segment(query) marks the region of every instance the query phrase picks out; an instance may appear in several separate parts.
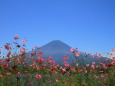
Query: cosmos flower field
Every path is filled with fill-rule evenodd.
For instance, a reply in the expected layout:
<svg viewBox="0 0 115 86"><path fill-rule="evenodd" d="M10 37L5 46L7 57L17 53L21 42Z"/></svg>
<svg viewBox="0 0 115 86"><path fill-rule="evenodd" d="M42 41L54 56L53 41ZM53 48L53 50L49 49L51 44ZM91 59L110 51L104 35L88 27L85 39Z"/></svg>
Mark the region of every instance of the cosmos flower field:
<svg viewBox="0 0 115 86"><path fill-rule="evenodd" d="M17 34L14 38L15 42L10 43L6 43L3 47L0 48L0 55L5 52L4 56L1 56L0 63L0 86L115 86L115 58L111 59L107 59L104 62L100 61L100 58L104 58L99 54L98 56L98 60L101 62L97 64L94 62L93 62L90 64L80 65L77 60L73 61L74 66L67 62L66 59L72 59L66 56L61 58L65 61L63 61L63 66L59 64L55 63L57 62L51 59L54 58L51 56L43 58L42 55L44 52L33 53L32 52L30 57L26 57L27 51L26 46L25 44L26 40L21 40L22 44L20 44L16 41L19 40L19 36ZM77 58L81 53L80 52L76 52L74 48L70 48L72 49L70 50L73 54L73 57ZM35 46L32 50L38 49L40 48ZM87 57L88 53L87 55L86 53L86 59ZM114 51L115 49L111 49ZM93 56L92 54L92 58L94 58ZM37 56L37 58L34 57Z"/></svg>

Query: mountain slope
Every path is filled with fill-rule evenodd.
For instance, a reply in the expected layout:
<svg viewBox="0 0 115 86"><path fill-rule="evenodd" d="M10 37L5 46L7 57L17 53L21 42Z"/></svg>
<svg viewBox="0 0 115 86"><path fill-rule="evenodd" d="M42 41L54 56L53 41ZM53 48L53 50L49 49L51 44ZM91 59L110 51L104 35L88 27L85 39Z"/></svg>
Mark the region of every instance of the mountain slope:
<svg viewBox="0 0 115 86"><path fill-rule="evenodd" d="M52 59L59 63L60 61L60 63L64 60L61 58L67 55L67 54L71 54L69 55L73 54L70 52L71 47L63 42L59 40L55 40L50 42L49 43L42 46L41 49L36 49L36 53L39 51L43 52L43 57L47 57L51 56L54 58ZM71 61L73 60L71 59L75 59L73 58L66 61L72 62Z"/></svg>

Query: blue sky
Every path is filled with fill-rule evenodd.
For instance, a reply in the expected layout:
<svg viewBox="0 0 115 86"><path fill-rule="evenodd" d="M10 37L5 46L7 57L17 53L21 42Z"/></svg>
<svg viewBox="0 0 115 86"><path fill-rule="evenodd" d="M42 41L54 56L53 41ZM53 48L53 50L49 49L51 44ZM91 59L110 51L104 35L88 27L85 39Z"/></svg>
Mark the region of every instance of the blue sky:
<svg viewBox="0 0 115 86"><path fill-rule="evenodd" d="M0 45L1 47L5 43L14 41L13 38L15 34L16 34L20 35L20 39L25 37L29 40L26 44L29 49L35 46L41 46L53 40L60 40L75 48L79 48L80 51L87 52L91 52L93 53L97 51L102 53L111 51L111 48L115 48L115 0L0 0Z"/></svg>

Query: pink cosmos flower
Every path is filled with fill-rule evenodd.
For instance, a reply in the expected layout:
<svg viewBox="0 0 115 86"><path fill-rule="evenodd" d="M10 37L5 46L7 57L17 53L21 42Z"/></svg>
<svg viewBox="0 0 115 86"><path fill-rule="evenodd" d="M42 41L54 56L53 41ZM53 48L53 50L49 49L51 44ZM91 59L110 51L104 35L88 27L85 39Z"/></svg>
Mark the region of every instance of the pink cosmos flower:
<svg viewBox="0 0 115 86"><path fill-rule="evenodd" d="M6 69L7 67L8 69L8 64L6 63L5 63L1 66Z"/></svg>
<svg viewBox="0 0 115 86"><path fill-rule="evenodd" d="M42 77L41 75L36 74L35 78L36 76L36 79L40 80Z"/></svg>
<svg viewBox="0 0 115 86"><path fill-rule="evenodd" d="M112 51L115 51L115 48L112 48Z"/></svg>
<svg viewBox="0 0 115 86"><path fill-rule="evenodd" d="M68 62L64 61L62 62L65 64Z"/></svg>
<svg viewBox="0 0 115 86"><path fill-rule="evenodd" d="M47 60L48 64L49 63L53 62L51 60Z"/></svg>
<svg viewBox="0 0 115 86"><path fill-rule="evenodd" d="M26 54L26 53L25 49L20 49L20 54L22 55Z"/></svg>
<svg viewBox="0 0 115 86"><path fill-rule="evenodd" d="M3 63L4 61L5 60L0 60L0 63Z"/></svg>
<svg viewBox="0 0 115 86"><path fill-rule="evenodd" d="M62 71L65 72L67 70L64 68L62 68Z"/></svg>
<svg viewBox="0 0 115 86"><path fill-rule="evenodd" d="M55 65L58 67L61 65L57 64Z"/></svg>
<svg viewBox="0 0 115 86"><path fill-rule="evenodd" d="M0 73L0 77L3 77L2 73L1 75Z"/></svg>
<svg viewBox="0 0 115 86"><path fill-rule="evenodd" d="M18 56L13 59L20 59L22 57Z"/></svg>
<svg viewBox="0 0 115 86"><path fill-rule="evenodd" d="M34 83L32 82L28 82L29 85L32 85Z"/></svg>
<svg viewBox="0 0 115 86"><path fill-rule="evenodd" d="M48 79L48 83L51 83L50 79L49 81Z"/></svg>
<svg viewBox="0 0 115 86"><path fill-rule="evenodd" d="M43 61L44 59L42 57L38 57L37 59Z"/></svg>
<svg viewBox="0 0 115 86"><path fill-rule="evenodd" d="M76 53L76 56L80 56L81 52L80 51Z"/></svg>
<svg viewBox="0 0 115 86"><path fill-rule="evenodd" d="M97 68L100 66L96 65L96 69Z"/></svg>
<svg viewBox="0 0 115 86"><path fill-rule="evenodd" d="M27 41L23 40L20 42L24 43Z"/></svg>
<svg viewBox="0 0 115 86"><path fill-rule="evenodd" d="M67 57L63 57L64 60L67 60L69 58Z"/></svg>
<svg viewBox="0 0 115 86"><path fill-rule="evenodd" d="M74 65L77 67L80 65L77 63Z"/></svg>
<svg viewBox="0 0 115 86"><path fill-rule="evenodd" d="M6 56L6 57L10 57L11 53L12 52L8 52Z"/></svg>
<svg viewBox="0 0 115 86"><path fill-rule="evenodd" d="M7 44L3 46L6 47L4 48L8 50L12 49L11 46L10 48L8 44Z"/></svg>
<svg viewBox="0 0 115 86"><path fill-rule="evenodd" d="M14 37L15 41L17 39L19 39L19 35L15 35Z"/></svg>
<svg viewBox="0 0 115 86"><path fill-rule="evenodd" d="M111 67L113 65L110 63L108 63L108 67Z"/></svg>
<svg viewBox="0 0 115 86"><path fill-rule="evenodd" d="M64 64L64 66L71 66L69 65L71 64L68 63Z"/></svg>
<svg viewBox="0 0 115 86"><path fill-rule="evenodd" d="M100 74L101 78L104 78L105 75L104 74Z"/></svg>
<svg viewBox="0 0 115 86"><path fill-rule="evenodd" d="M91 65L91 68L94 69L95 69L95 65Z"/></svg>
<svg viewBox="0 0 115 86"><path fill-rule="evenodd" d="M33 48L39 49L40 49L40 48L36 46Z"/></svg>
<svg viewBox="0 0 115 86"><path fill-rule="evenodd" d="M52 62L51 60L52 64L55 64L57 62L53 60Z"/></svg>
<svg viewBox="0 0 115 86"><path fill-rule="evenodd" d="M31 53L31 56L34 56L35 54L36 53Z"/></svg>
<svg viewBox="0 0 115 86"><path fill-rule="evenodd" d="M6 73L6 75L11 75L11 73Z"/></svg>
<svg viewBox="0 0 115 86"><path fill-rule="evenodd" d="M74 48L71 48L70 50L73 54L75 52Z"/></svg>
<svg viewBox="0 0 115 86"><path fill-rule="evenodd" d="M107 70L107 67L105 63L101 63L101 64L105 70L106 68Z"/></svg>
<svg viewBox="0 0 115 86"><path fill-rule="evenodd" d="M31 75L28 73L26 73L25 76L28 77Z"/></svg>
<svg viewBox="0 0 115 86"><path fill-rule="evenodd" d="M112 59L112 63L114 63L115 65L115 59Z"/></svg>
<svg viewBox="0 0 115 86"><path fill-rule="evenodd" d="M93 65L95 65L95 62L92 62Z"/></svg>
<svg viewBox="0 0 115 86"><path fill-rule="evenodd" d="M75 68L71 68L72 73L73 72L76 72L76 69Z"/></svg>
<svg viewBox="0 0 115 86"><path fill-rule="evenodd" d="M86 64L87 68L89 65L90 64Z"/></svg>
<svg viewBox="0 0 115 86"><path fill-rule="evenodd" d="M52 56L49 56L48 59L52 59Z"/></svg>
<svg viewBox="0 0 115 86"><path fill-rule="evenodd" d="M42 56L43 52L38 52L38 56Z"/></svg>
<svg viewBox="0 0 115 86"><path fill-rule="evenodd" d="M104 56L100 55L99 54L98 58L102 58Z"/></svg>
<svg viewBox="0 0 115 86"><path fill-rule="evenodd" d="M18 71L17 76L20 77L21 73L19 72Z"/></svg>
<svg viewBox="0 0 115 86"><path fill-rule="evenodd" d="M96 78L98 78L98 76L96 75L93 76Z"/></svg>
<svg viewBox="0 0 115 86"><path fill-rule="evenodd" d="M55 81L58 82L59 82L59 79L56 78Z"/></svg>

